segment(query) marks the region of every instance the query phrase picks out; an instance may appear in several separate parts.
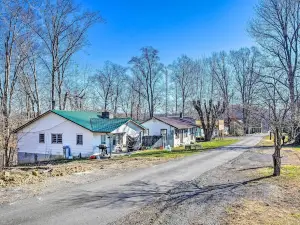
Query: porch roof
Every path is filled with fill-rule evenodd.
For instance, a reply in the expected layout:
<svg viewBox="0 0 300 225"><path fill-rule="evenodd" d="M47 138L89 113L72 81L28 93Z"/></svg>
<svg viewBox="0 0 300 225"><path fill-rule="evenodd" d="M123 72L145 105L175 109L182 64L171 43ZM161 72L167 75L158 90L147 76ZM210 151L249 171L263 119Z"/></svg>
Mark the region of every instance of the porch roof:
<svg viewBox="0 0 300 225"><path fill-rule="evenodd" d="M190 117L182 117L184 118L178 117L153 117L153 118L158 120L171 126L178 129L186 129L190 128L199 127L196 124L194 119Z"/></svg>

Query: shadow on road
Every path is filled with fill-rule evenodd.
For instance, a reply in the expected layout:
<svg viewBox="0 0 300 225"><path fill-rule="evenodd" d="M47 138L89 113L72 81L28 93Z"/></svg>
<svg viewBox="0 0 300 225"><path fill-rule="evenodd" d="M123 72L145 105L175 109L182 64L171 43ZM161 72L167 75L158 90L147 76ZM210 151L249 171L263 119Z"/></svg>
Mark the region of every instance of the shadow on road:
<svg viewBox="0 0 300 225"><path fill-rule="evenodd" d="M214 151L240 151L261 150L268 150L273 147L263 146L245 146L233 145L229 145L231 146L222 147L215 149L211 150Z"/></svg>
<svg viewBox="0 0 300 225"><path fill-rule="evenodd" d="M237 187L272 177L273 176L266 176L234 183L219 184L207 186L200 186L200 184L196 182L175 183L171 185L157 185L154 183L142 181L136 181L126 185L118 187L116 190L109 190L100 192L88 191L84 194L74 193L71 197L69 196L65 199L56 203L74 206L92 208L101 208L108 207L116 209L116 208L140 206L144 206L154 201L158 202L163 206L159 211L163 211L170 207L180 204L185 201L190 200L196 197L202 196L200 203L204 203L210 200L215 195L223 194L229 191L234 192Z"/></svg>

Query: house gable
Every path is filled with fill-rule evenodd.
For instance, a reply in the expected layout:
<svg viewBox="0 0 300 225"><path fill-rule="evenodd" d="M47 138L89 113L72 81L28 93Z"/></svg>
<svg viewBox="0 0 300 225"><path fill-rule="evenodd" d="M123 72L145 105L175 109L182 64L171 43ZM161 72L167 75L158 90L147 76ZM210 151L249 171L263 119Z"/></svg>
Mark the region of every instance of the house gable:
<svg viewBox="0 0 300 225"><path fill-rule="evenodd" d="M145 128L149 130L149 135L161 135L161 130L163 129L167 129L169 133L170 131L175 129L176 128L168 124L163 122L163 121L158 120L155 118L153 118L141 124L145 127Z"/></svg>
<svg viewBox="0 0 300 225"><path fill-rule="evenodd" d="M42 154L62 155L63 151L62 147L65 145L69 145L74 155L81 153L90 153L92 148L91 142L92 144L93 133L90 131L64 118L53 113L48 113L39 119L35 121L23 128L17 132L18 144L18 152L26 152ZM62 134L62 143L60 144L52 143L52 134ZM76 135L83 135L83 144L79 146L76 142ZM39 143L39 134L44 134L45 139L45 143Z"/></svg>

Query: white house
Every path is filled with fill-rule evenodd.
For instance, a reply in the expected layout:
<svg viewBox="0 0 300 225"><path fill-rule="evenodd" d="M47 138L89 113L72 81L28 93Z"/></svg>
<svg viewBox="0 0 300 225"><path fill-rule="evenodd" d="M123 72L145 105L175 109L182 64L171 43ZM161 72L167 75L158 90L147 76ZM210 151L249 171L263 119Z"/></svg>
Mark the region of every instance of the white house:
<svg viewBox="0 0 300 225"><path fill-rule="evenodd" d="M112 153L116 146L126 146L128 136L133 137L137 137L143 133L144 128L136 122L129 118L109 118L109 112L104 112L101 114L95 112L77 111L50 110L43 114L32 120L15 130L17 134L18 162L21 163L25 163L63 157L64 154L63 147L67 145L73 156L81 155L82 157L86 157L99 150L98 146L101 144L106 145L109 153L112 148Z"/></svg>
<svg viewBox="0 0 300 225"><path fill-rule="evenodd" d="M194 119L187 117L154 117L149 120L141 124L146 129L147 129L146 133L150 136L155 136L162 135L166 140L166 144L174 147L178 146L182 144L189 144L193 141L195 141L196 134L198 127L196 124Z"/></svg>

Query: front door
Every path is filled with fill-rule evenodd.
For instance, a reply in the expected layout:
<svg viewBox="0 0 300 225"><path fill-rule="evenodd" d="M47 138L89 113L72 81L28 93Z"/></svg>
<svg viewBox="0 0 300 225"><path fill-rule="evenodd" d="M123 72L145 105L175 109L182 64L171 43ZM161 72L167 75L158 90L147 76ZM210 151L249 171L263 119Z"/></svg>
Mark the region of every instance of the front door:
<svg viewBox="0 0 300 225"><path fill-rule="evenodd" d="M179 130L180 134L179 132L180 138L180 143L183 143L183 137L184 133L183 135L184 130Z"/></svg>
<svg viewBox="0 0 300 225"><path fill-rule="evenodd" d="M161 129L161 134L163 142L162 145L163 143L163 147L165 147L167 142L167 129Z"/></svg>

